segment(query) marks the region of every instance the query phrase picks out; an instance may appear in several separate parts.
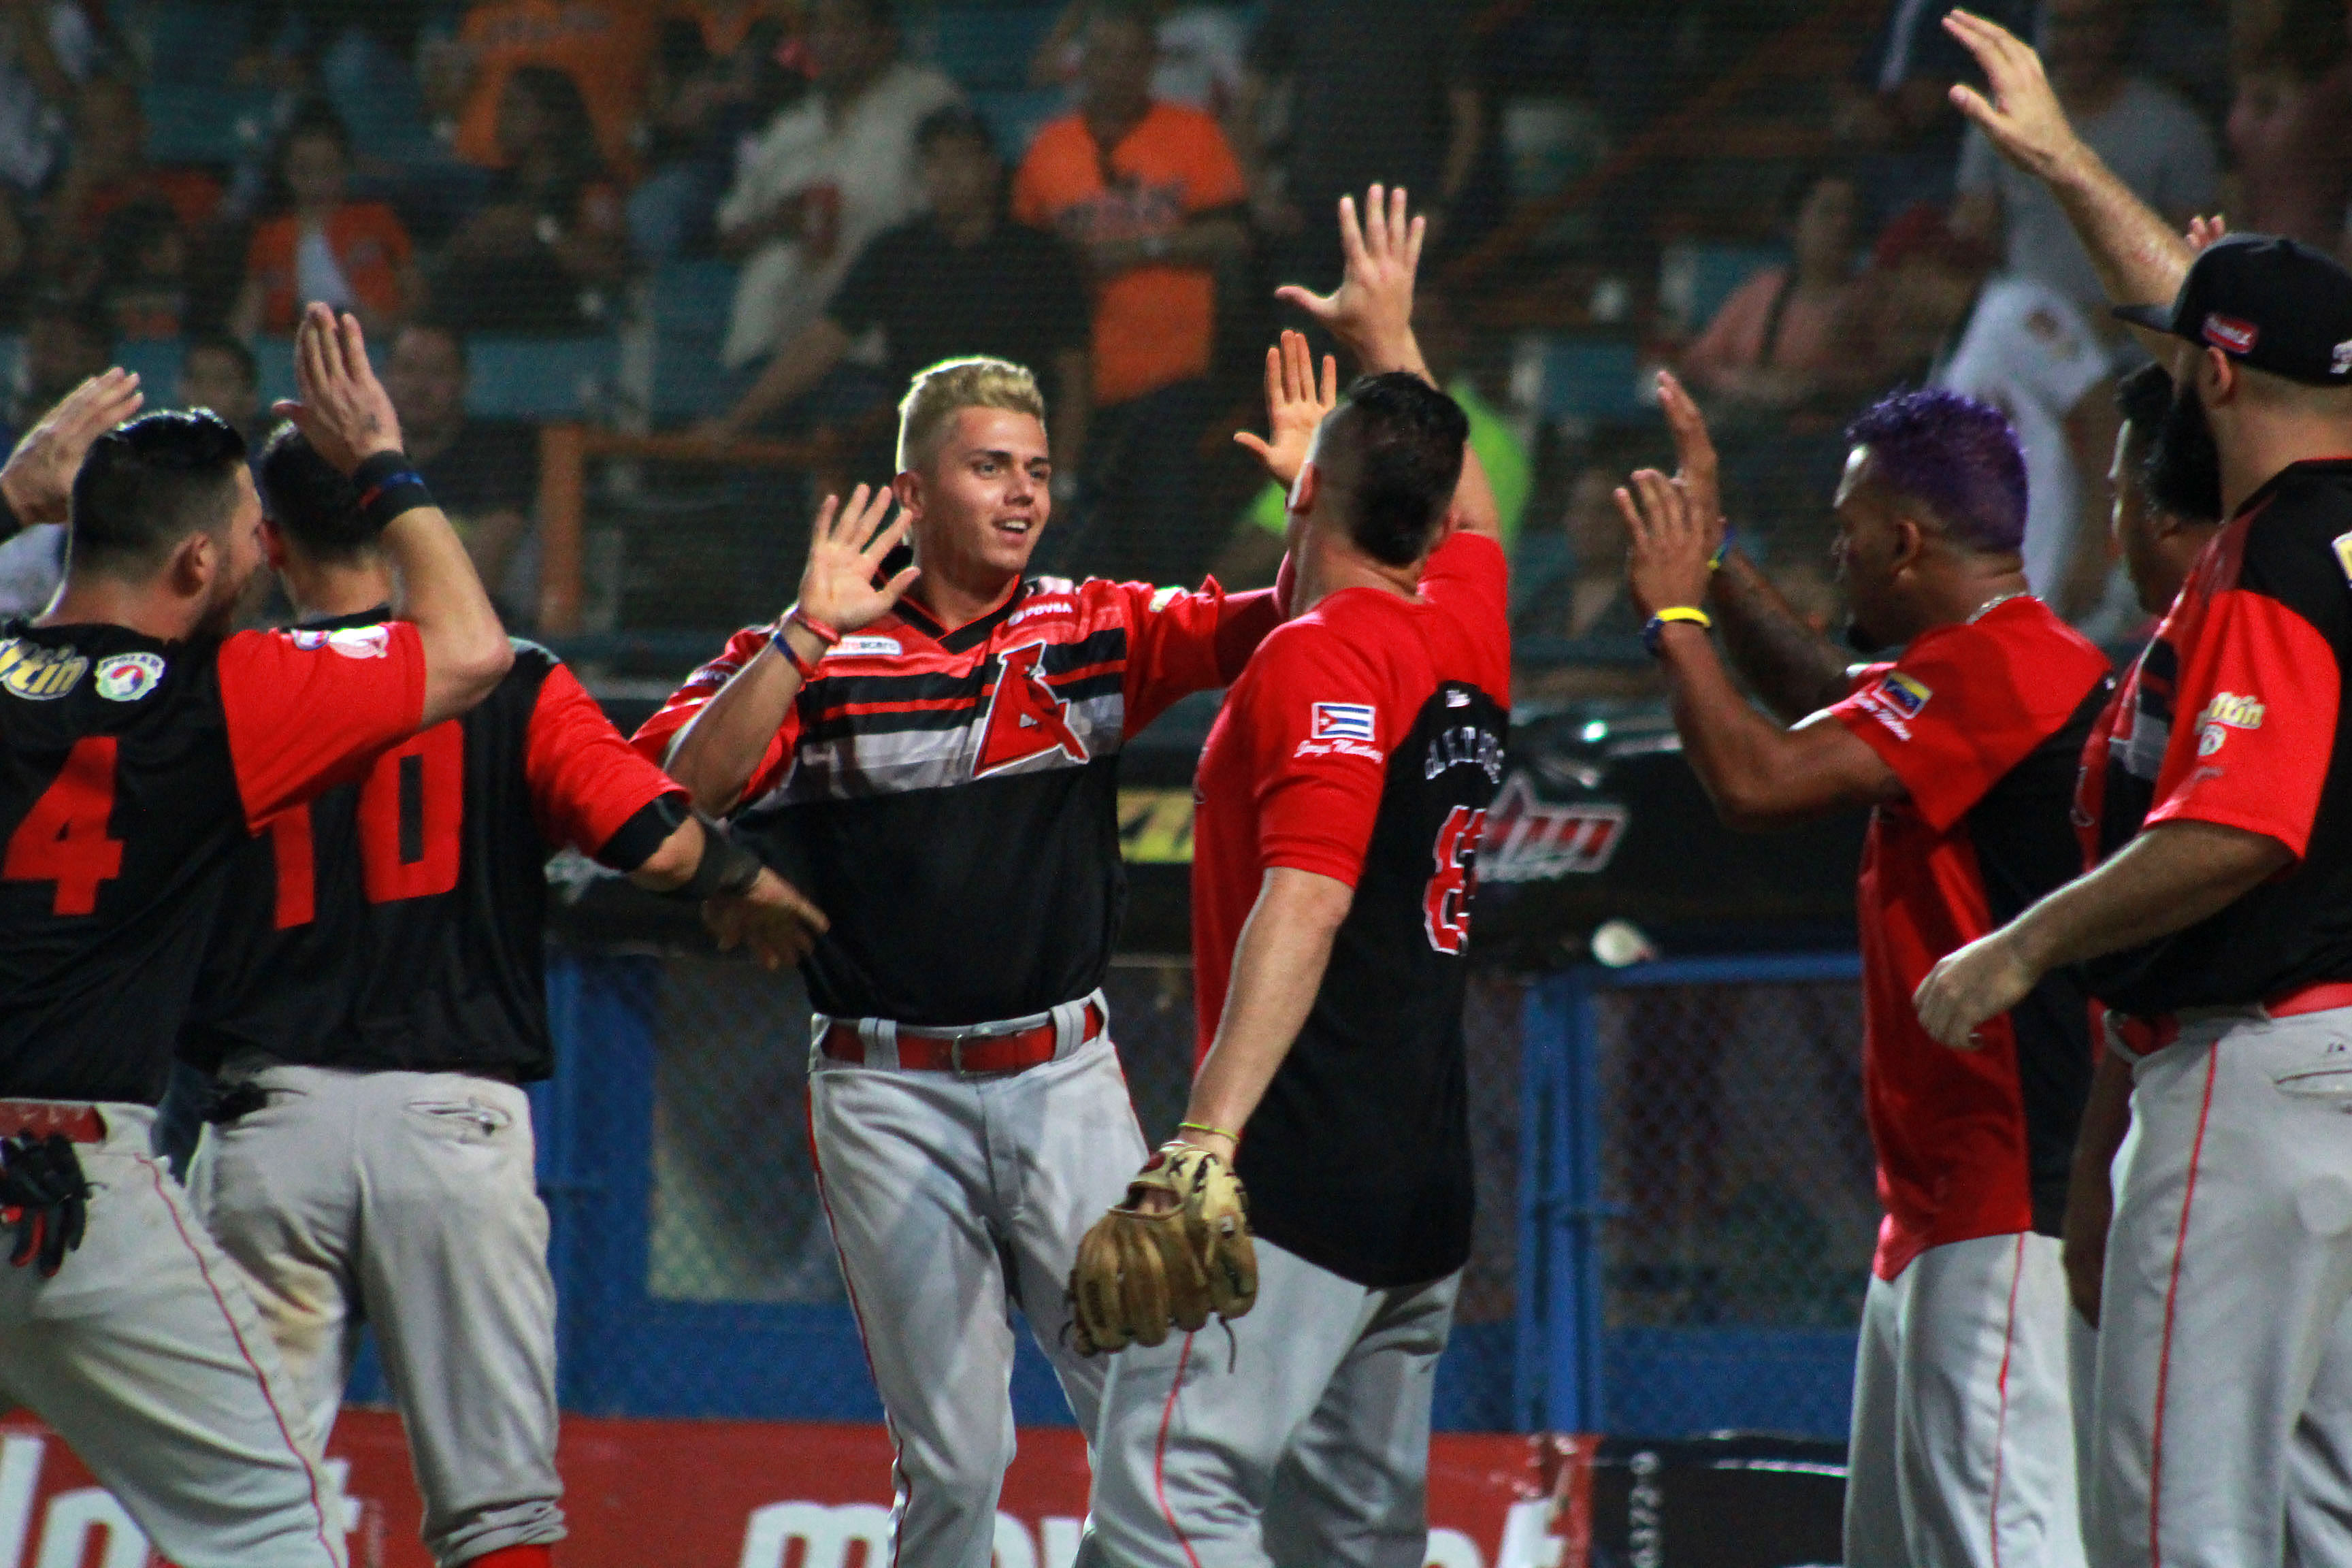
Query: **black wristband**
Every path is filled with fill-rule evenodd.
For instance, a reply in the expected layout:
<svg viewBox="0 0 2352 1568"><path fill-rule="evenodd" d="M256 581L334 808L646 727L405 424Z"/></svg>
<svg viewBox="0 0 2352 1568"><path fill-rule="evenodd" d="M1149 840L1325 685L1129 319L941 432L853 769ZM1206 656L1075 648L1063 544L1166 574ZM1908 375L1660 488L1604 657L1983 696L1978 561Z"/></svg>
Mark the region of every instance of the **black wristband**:
<svg viewBox="0 0 2352 1568"><path fill-rule="evenodd" d="M703 853L688 880L665 896L698 903L715 897L735 897L748 892L757 880L763 864L753 853L736 843L719 822L698 809L693 816L702 825L704 835Z"/></svg>
<svg viewBox="0 0 2352 1568"><path fill-rule="evenodd" d="M358 494L358 507L363 521L373 532L380 533L391 521L407 511L433 504L428 489L404 452L381 453L363 460L351 478Z"/></svg>

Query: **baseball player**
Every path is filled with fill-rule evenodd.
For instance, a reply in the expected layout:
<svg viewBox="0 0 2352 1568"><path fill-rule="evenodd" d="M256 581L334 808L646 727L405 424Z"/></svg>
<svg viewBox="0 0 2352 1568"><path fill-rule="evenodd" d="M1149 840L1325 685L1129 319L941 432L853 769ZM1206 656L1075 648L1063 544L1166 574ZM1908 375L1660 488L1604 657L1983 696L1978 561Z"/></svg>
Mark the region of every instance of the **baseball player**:
<svg viewBox="0 0 2352 1568"><path fill-rule="evenodd" d="M1375 186L1361 226L1343 208L1347 278L1328 300L1289 289L1370 367L1323 421L1288 501L1298 616L1265 641L1227 698L1197 770L1193 922L1201 1058L1184 1123L1087 1241L1072 1285L1086 1342L1110 1352L1083 1565L1341 1564L1420 1568L1427 1544L1425 1480L1433 1378L1470 1247L1473 1194L1461 1019L1476 844L1502 769L1509 678L1507 569L1493 499L1467 451L1467 418L1431 381L1409 327L1423 222ZM1160 1241L1188 1229L1212 1239L1197 1261ZM1225 1313L1231 1339L1198 1334L1208 1304ZM1175 1265L1164 1294L1147 1286L1162 1257ZM1249 1190L1248 1228L1239 1223L1235 1176Z"/></svg>
<svg viewBox="0 0 2352 1568"><path fill-rule="evenodd" d="M346 1557L310 1426L236 1268L205 1234L150 1150L150 1129L230 858L251 827L364 768L377 753L479 701L505 674L513 654L459 542L401 455L387 401L367 371L358 323L313 306L298 336L299 422L369 498L364 513L404 581L406 621L310 637L226 630L259 558L257 502L241 437L210 414L157 414L106 429L116 411L136 405L126 377L100 378L79 432L53 430L57 472L71 474L68 574L59 596L38 622L0 626L0 1215L16 1227L16 1268L0 1270L0 1402L21 1401L56 1428L163 1552L184 1568L341 1568ZM78 468L64 460L78 439L89 451Z"/></svg>
<svg viewBox="0 0 2352 1568"><path fill-rule="evenodd" d="M775 625L740 632L635 737L710 811L738 809L740 835L828 910L833 922L803 967L812 996L811 1125L822 1194L897 1450L894 1560L935 1568L989 1568L1001 1475L1013 1453L1009 1306L1022 1308L1084 1431L1093 1430L1102 1367L1072 1349L1063 1290L1080 1235L1122 1188L1143 1152L1100 990L1125 893L1115 806L1121 745L1181 695L1228 684L1278 616L1272 590L1238 595L1024 575L1051 510L1045 404L1027 369L979 358L943 363L917 377L901 407L898 521L877 532L887 496L820 511L797 604ZM1301 340L1268 360L1275 451L1300 452L1321 408ZM877 565L901 537L911 537L915 564L877 586Z"/></svg>
<svg viewBox="0 0 2352 1568"><path fill-rule="evenodd" d="M2026 525L2026 471L2015 433L1999 411L1948 390L1910 393L1881 402L1851 426L1835 547L1859 644L1904 647L1899 659L1855 668L1796 618L1750 563L1720 546L1714 455L1699 411L1669 375L1660 384L1684 468L1677 480L1645 469L1618 496L1632 531L1629 584L1650 621L1643 636L1664 670L1686 756L1727 825L1753 831L1864 805L1873 808L1858 891L1864 1005L1864 1089L1885 1214L1861 1321L1846 1504L1844 1560L1849 1565L2082 1563L2061 1230L2075 1130L2094 1063L2081 985L2055 973L1984 1020L1973 1053L1942 1051L1919 1027L1908 998L1931 964L2065 879L2078 860L2066 814L2078 757L2112 683L2107 658L2027 592L2021 553ZM1707 636L1712 605L1744 675L1791 728L1749 706Z"/></svg>
<svg viewBox="0 0 2352 1568"><path fill-rule="evenodd" d="M818 919L753 857L690 817L680 789L627 745L567 668L538 646L518 642L513 668L483 703L379 757L363 779L277 816L240 856L215 928L182 1054L219 1079L219 1099L189 1184L195 1212L247 1274L302 1410L322 1439L331 1428L362 1323L373 1323L425 1500L424 1538L443 1568L542 1568L563 1531L556 1459L554 1297L525 1086L551 1069L542 957L545 858L567 842L646 887L692 900L741 895L772 962L801 957ZM258 466L265 549L301 620L295 636L328 637L390 617L391 568L365 525L360 491L289 426L268 441Z"/></svg>
<svg viewBox="0 0 2352 1568"><path fill-rule="evenodd" d="M2196 256L2127 194L2071 132L2031 49L1996 26L1958 13L1947 23L1986 67L1991 95L1959 94L1960 104L2005 155L2044 178L2075 223L2112 296L2143 301L2178 277L2169 305L2130 304L2118 313L2153 336L2178 389L2159 441L2185 453L2210 445L2205 502L2226 521L2182 587L2127 693L2086 752L2076 810L2096 867L1936 967L1916 995L1922 1023L1946 1044L1963 1047L1977 1022L2058 965L2081 964L2129 1067L2130 1137L2117 1161L2100 1301L2092 1525L2099 1561L2198 1563L2312 1561L2327 1553L2293 1503L2306 1444L2344 1428L2345 1380L2319 1375L2352 1282L2352 1132L2341 1113L2347 1006L2352 1006L2352 731L2340 723L2352 628L2343 541L2352 528L2352 273L2306 247L2263 237L2231 236Z"/></svg>

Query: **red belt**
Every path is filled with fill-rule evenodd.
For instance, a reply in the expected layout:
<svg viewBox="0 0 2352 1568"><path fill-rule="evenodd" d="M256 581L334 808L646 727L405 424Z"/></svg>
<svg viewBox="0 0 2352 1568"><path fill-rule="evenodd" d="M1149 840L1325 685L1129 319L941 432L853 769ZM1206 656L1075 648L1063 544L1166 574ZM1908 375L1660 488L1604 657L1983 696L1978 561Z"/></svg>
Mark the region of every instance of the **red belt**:
<svg viewBox="0 0 2352 1568"><path fill-rule="evenodd" d="M898 1065L904 1068L971 1075L1013 1073L1041 1065L1055 1058L1058 1044L1058 1026L1051 1021L1029 1028L1005 1033L985 1033L981 1029L917 1029L902 1026L896 1031ZM868 1055L856 1023L837 1020L826 1028L820 1046L828 1059L862 1066ZM1101 1035L1107 1021L1101 1010L1090 1001L1085 1007L1082 1044Z"/></svg>
<svg viewBox="0 0 2352 1568"><path fill-rule="evenodd" d="M2352 982L2316 982L2284 993L2262 1004L2263 1009L2272 1018L2289 1017L2352 1006ZM2169 1014L2141 1018L2112 1013L2110 1017L2123 1044L2133 1055L2144 1057L2175 1042L2181 1029L2178 1017Z"/></svg>
<svg viewBox="0 0 2352 1568"><path fill-rule="evenodd" d="M104 1142L108 1126L101 1112L94 1105L58 1101L0 1100L0 1137L63 1135L75 1143L96 1144Z"/></svg>

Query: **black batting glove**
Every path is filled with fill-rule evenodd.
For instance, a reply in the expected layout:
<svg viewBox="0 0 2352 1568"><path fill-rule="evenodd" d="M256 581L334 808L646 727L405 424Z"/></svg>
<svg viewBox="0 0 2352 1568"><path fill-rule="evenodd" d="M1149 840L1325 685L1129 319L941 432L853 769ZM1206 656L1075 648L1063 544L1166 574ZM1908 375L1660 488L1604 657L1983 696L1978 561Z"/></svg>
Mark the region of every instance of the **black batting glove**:
<svg viewBox="0 0 2352 1568"><path fill-rule="evenodd" d="M39 1137L27 1134L0 1140L0 1224L13 1225L16 1238L8 1261L18 1268L36 1261L44 1278L57 1275L68 1253L79 1246L86 1229L88 1201L91 1189L82 1171L72 1142L59 1133Z"/></svg>

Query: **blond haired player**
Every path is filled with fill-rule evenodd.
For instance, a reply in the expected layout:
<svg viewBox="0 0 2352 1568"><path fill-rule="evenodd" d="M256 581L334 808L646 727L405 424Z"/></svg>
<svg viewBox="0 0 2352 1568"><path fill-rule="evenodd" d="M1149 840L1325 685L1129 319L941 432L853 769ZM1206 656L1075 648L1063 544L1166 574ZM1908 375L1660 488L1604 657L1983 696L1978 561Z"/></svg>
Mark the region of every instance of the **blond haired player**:
<svg viewBox="0 0 2352 1568"><path fill-rule="evenodd" d="M1071 1350L1063 1291L1080 1235L1121 1190L1144 1154L1100 990L1125 895L1115 807L1122 744L1181 695L1227 685L1278 618L1275 595L1028 576L1026 564L1052 515L1045 405L1027 369L975 358L938 365L918 376L902 406L897 521L877 531L889 498L860 489L819 511L798 601L775 626L748 628L692 678L635 739L710 811L736 811L741 838L835 914L803 969L814 1002L811 1109L816 1162L847 1285L898 1448L893 1561L932 1568L989 1568L1002 1472L1013 1453L1011 1304L1024 1310L1085 1432L1093 1431L1104 1368ZM1319 414L1301 342L1269 374L1276 444L1299 447ZM878 564L902 537L911 540L915 564L877 586Z"/></svg>

